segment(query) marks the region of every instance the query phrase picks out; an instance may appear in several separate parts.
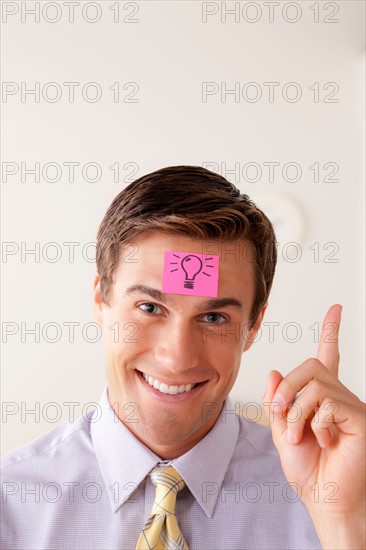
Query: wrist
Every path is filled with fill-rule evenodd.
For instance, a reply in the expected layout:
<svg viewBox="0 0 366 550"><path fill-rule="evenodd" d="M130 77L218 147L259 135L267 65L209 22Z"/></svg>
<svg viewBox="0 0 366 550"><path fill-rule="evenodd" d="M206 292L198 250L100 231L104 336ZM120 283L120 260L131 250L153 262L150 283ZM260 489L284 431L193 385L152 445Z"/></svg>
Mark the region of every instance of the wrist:
<svg viewBox="0 0 366 550"><path fill-rule="evenodd" d="M322 546L323 550L365 550L366 546L366 537L365 514L352 512L341 517L322 516L318 514L314 517L310 514Z"/></svg>

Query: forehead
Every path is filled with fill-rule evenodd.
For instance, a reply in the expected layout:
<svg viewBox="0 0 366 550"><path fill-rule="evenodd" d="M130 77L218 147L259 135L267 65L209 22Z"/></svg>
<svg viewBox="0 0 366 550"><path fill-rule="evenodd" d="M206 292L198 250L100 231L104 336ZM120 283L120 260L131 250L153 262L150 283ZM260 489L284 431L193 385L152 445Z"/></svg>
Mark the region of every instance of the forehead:
<svg viewBox="0 0 366 550"><path fill-rule="evenodd" d="M236 293L254 296L254 286L253 251L251 243L244 240L230 241L204 240L194 239L184 235L165 233L161 231L154 231L148 230L139 235L130 243L122 246L119 264L113 277L118 286L129 286L132 281L153 286L162 290L165 251L170 251L219 256L218 296Z"/></svg>

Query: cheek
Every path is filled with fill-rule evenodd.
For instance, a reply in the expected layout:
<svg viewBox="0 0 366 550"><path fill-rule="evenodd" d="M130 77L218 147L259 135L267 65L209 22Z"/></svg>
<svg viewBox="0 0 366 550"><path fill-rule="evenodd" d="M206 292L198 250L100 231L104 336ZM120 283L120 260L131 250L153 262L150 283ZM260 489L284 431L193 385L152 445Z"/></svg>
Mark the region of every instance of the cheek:
<svg viewBox="0 0 366 550"><path fill-rule="evenodd" d="M240 356L245 341L243 336L244 330L240 323L232 323L224 327L212 338L211 343L208 339L207 344L211 344L212 349L214 350L214 354L218 354L222 357L233 360L233 358Z"/></svg>
<svg viewBox="0 0 366 550"><path fill-rule="evenodd" d="M202 356L204 356L206 361L222 376L230 378L237 375L238 369L239 369L242 355L242 348L243 346L241 342L235 342L235 340L228 339L222 342L220 337L215 340L202 345L203 352Z"/></svg>
<svg viewBox="0 0 366 550"><path fill-rule="evenodd" d="M143 352L143 345L145 340L137 323L128 320L124 321L117 320L110 318L109 322L104 324L102 337L105 356L109 365L118 363L122 364L133 360L134 357Z"/></svg>
<svg viewBox="0 0 366 550"><path fill-rule="evenodd" d="M132 344L137 343L140 331L140 325L123 310L114 307L106 309L103 313L103 324L102 328L104 345L106 349L123 347L124 344Z"/></svg>

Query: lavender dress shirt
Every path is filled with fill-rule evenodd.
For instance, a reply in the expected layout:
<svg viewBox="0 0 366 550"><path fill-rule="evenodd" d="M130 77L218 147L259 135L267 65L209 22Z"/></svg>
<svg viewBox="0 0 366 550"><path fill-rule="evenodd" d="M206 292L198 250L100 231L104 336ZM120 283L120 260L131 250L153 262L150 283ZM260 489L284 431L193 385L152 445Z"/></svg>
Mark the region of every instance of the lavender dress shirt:
<svg viewBox="0 0 366 550"><path fill-rule="evenodd" d="M1 479L2 496L1 509L1 550L135 550L136 543L153 506L155 488L148 476L149 471L159 463L173 464L187 485L178 495L176 509L178 523L190 550L317 550L322 548L310 517L300 498L299 489L285 478L277 451L273 443L270 428L249 421L236 414L230 398L226 399L223 410L210 432L187 453L171 461L164 461L141 443L117 417L111 408L105 386L99 405L73 422L66 422L2 458Z"/></svg>

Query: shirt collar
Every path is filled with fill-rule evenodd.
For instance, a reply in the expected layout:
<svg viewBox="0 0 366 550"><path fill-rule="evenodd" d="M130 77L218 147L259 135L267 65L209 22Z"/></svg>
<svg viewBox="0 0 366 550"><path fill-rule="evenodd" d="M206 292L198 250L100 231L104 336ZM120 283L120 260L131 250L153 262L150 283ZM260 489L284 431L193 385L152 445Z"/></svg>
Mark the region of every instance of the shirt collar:
<svg viewBox="0 0 366 550"><path fill-rule="evenodd" d="M161 459L137 438L118 418L109 402L107 385L105 386L99 404L90 420L91 424L91 438L99 465L109 496L113 512L117 511L126 501ZM224 402L224 406L215 424L205 437L186 453L170 462L181 475L187 486L208 517L212 517L224 477L235 449L239 433L239 417L234 412L229 395Z"/></svg>

